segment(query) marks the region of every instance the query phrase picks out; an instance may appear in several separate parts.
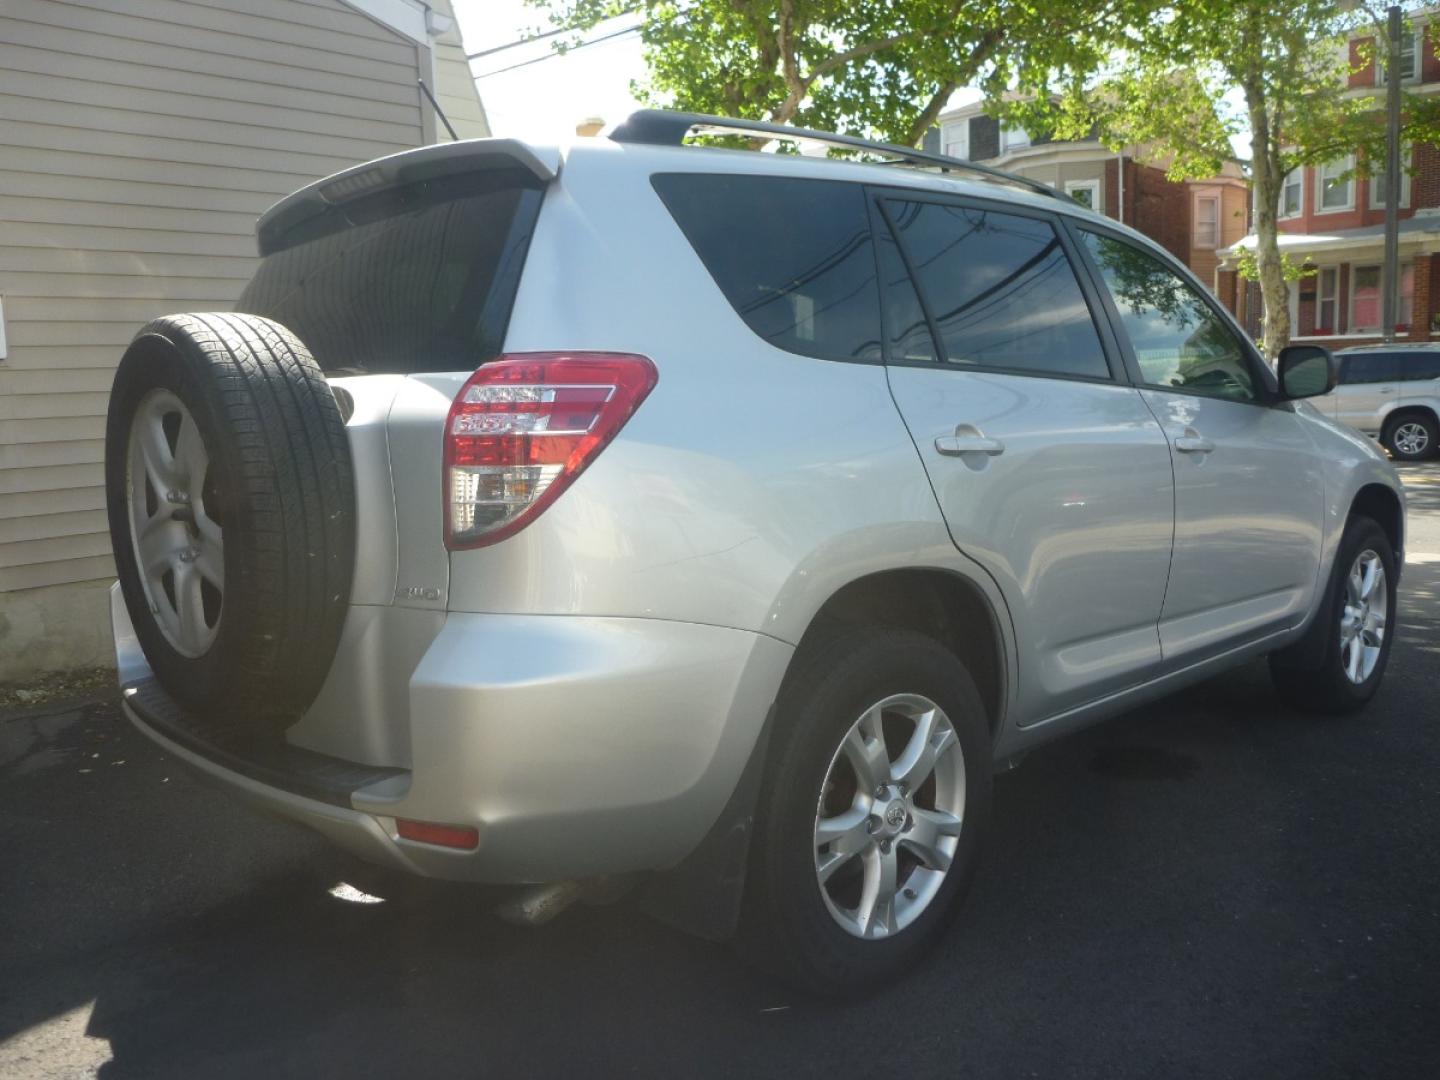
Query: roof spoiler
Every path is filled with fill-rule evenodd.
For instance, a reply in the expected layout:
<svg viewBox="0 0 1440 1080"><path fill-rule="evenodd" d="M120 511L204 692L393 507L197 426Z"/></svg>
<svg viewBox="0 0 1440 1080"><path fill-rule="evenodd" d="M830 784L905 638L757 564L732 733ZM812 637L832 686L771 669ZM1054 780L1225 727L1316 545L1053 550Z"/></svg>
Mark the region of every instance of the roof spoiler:
<svg viewBox="0 0 1440 1080"><path fill-rule="evenodd" d="M561 159L555 150L537 150L517 140L496 138L468 140L422 147L383 157L339 172L301 188L270 207L257 221L256 229L259 253L263 256L286 247L285 238L299 225L357 198L387 189L460 173L521 168L546 184L558 174Z"/></svg>

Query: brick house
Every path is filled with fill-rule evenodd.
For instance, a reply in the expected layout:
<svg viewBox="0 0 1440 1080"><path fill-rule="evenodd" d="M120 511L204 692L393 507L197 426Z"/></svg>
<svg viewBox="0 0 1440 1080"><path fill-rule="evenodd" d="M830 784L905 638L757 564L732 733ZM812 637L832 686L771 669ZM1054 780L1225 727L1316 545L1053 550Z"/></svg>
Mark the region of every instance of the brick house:
<svg viewBox="0 0 1440 1080"><path fill-rule="evenodd" d="M1115 154L1097 140L1055 141L1006 126L983 112L983 104L977 103L941 114L928 146L955 157L997 166L1050 185L1155 239L1186 264L1213 290L1221 252L1242 240L1249 219L1247 186L1237 166L1229 165L1219 176L1203 181L1170 181L1162 165L1130 151Z"/></svg>
<svg viewBox="0 0 1440 1080"><path fill-rule="evenodd" d="M1290 286L1291 339L1347 346L1381 341L1382 310L1381 295L1385 213L1383 174L1368 178L1355 174L1355 154L1322 165L1294 170L1285 180L1280 202L1280 251L1315 272ZM1399 214L1400 298L1397 338L1423 342L1440 333L1440 158L1440 147L1428 144L1402 146L1403 173ZM1402 43L1402 74L1411 92L1440 93L1440 65L1435 38L1440 29L1417 21ZM1233 267L1241 249L1255 245L1253 234L1223 253L1219 293L1253 333L1258 333L1260 310L1258 285L1237 284ZM1384 96L1383 72L1365 47L1368 37L1350 41L1350 93Z"/></svg>

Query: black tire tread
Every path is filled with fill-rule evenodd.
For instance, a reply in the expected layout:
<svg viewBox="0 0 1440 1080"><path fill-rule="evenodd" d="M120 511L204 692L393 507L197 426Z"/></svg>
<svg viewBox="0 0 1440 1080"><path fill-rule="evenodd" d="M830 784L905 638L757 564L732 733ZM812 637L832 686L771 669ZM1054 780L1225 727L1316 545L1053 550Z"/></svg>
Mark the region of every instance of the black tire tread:
<svg viewBox="0 0 1440 1080"><path fill-rule="evenodd" d="M118 370L107 436L107 473L112 530L123 584L130 559L121 556L129 536L124 510L124 464L112 469L108 460L122 453L130 417L116 414L135 380L153 379L171 353L177 354L191 394L205 397L218 430L203 432L213 456L223 456L230 482L225 539L227 585L221 632L201 679L151 633L139 636L160 681L187 706L273 731L289 724L313 700L332 661L348 602L353 567L354 489L348 441L339 411L324 375L302 343L281 325L256 316L215 312L172 315L152 321L140 331ZM151 620L132 583L125 591L133 623Z"/></svg>

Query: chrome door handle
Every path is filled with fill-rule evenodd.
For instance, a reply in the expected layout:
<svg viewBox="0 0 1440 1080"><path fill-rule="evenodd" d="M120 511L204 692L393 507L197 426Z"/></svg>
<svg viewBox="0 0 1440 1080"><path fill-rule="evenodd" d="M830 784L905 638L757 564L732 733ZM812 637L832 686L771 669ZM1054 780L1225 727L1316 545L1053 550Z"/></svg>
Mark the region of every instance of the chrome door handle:
<svg viewBox="0 0 1440 1080"><path fill-rule="evenodd" d="M962 434L957 428L957 434L949 436L940 436L935 439L935 446L938 452L947 456L959 456L971 453L976 453L992 456L998 456L1004 452L1004 444L1001 440L977 434Z"/></svg>
<svg viewBox="0 0 1440 1080"><path fill-rule="evenodd" d="M1191 430L1185 434L1175 438L1174 446L1177 451L1184 453L1209 453L1215 449L1214 443L1208 439L1201 436Z"/></svg>
<svg viewBox="0 0 1440 1080"><path fill-rule="evenodd" d="M1382 387L1377 392L1382 395L1394 393L1394 388L1386 387Z"/></svg>

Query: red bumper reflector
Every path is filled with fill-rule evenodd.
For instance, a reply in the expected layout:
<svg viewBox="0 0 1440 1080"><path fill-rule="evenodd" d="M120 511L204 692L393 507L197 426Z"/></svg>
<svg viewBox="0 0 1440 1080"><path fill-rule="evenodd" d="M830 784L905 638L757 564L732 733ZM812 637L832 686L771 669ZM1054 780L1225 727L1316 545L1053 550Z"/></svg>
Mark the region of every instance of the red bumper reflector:
<svg viewBox="0 0 1440 1080"><path fill-rule="evenodd" d="M396 819L398 835L404 839L443 847L468 850L477 848L479 844L479 834L476 828L400 819Z"/></svg>

